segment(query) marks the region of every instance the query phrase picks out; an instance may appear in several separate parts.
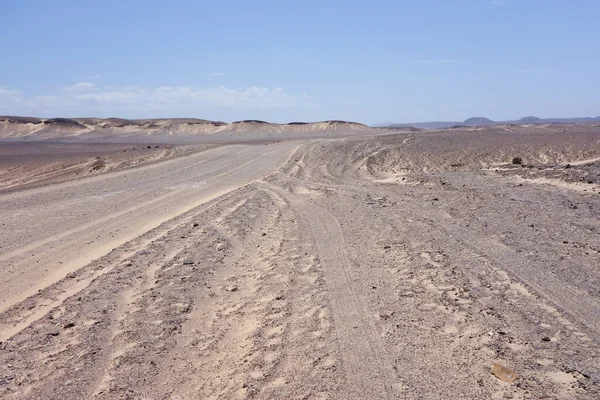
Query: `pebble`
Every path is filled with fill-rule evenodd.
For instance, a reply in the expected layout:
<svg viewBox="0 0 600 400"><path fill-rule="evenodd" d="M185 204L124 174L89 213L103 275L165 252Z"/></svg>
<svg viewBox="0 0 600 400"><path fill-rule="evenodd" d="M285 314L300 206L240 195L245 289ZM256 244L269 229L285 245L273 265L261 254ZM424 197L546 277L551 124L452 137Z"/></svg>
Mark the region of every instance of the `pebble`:
<svg viewBox="0 0 600 400"><path fill-rule="evenodd" d="M49 328L46 333L51 336L58 336L60 333L60 329L58 327L54 326L50 328Z"/></svg>

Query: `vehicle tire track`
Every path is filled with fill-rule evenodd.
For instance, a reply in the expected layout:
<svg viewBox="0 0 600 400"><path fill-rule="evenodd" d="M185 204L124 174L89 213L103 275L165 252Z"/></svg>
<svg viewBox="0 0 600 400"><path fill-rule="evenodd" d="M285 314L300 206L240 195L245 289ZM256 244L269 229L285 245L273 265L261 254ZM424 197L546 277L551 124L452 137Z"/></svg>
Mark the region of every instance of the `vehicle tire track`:
<svg viewBox="0 0 600 400"><path fill-rule="evenodd" d="M338 352L346 379L344 386L338 394L339 398L352 399L374 398L381 399L395 398L397 393L396 379L392 367L393 363L388 360L380 339L380 334L369 316L373 314L366 305L360 293L361 289L355 285L346 252L346 247L342 230L337 220L323 209L277 187L268 183L260 183L263 187L286 199L308 225L317 246L320 261L323 265L324 272L329 294L329 298L336 337Z"/></svg>

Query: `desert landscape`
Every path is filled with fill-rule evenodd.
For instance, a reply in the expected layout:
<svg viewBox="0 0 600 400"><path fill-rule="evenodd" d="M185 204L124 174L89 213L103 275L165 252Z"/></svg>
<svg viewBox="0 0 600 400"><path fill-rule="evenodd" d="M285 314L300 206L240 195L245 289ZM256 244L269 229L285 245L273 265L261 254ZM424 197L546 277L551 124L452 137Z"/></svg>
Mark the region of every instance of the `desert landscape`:
<svg viewBox="0 0 600 400"><path fill-rule="evenodd" d="M0 397L9 399L599 399L600 390L600 122L506 124L463 126L430 130L406 126L379 128L343 121L279 124L250 120L234 123L189 119L133 120L0 117Z"/></svg>

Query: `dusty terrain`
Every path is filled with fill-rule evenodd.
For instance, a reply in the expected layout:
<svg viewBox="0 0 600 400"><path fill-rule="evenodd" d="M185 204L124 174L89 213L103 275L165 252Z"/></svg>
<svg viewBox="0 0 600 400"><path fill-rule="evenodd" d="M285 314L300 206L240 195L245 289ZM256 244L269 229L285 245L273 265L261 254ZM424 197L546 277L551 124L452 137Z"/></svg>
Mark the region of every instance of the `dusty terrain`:
<svg viewBox="0 0 600 400"><path fill-rule="evenodd" d="M149 144L85 143L43 142L34 144L19 142L0 142L0 193L7 193L11 191L27 189L77 179L143 166L173 158L187 156L212 147L211 145L181 145L177 146L161 144Z"/></svg>
<svg viewBox="0 0 600 400"><path fill-rule="evenodd" d="M217 146L163 162L0 195L0 341L0 397L10 399L247 399L542 399L600 399L600 129L589 125L472 128L345 138L281 141L276 143ZM500 364L518 375L514 382L505 382L491 373L493 364Z"/></svg>

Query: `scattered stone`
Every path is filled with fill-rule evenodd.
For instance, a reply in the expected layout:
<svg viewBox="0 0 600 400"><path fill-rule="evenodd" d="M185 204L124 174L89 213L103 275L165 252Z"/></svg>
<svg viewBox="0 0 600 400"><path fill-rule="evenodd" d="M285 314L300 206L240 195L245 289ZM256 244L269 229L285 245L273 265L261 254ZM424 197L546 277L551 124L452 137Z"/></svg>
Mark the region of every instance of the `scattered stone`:
<svg viewBox="0 0 600 400"><path fill-rule="evenodd" d="M433 198L432 201L439 201L439 198L435 197L437 198Z"/></svg>
<svg viewBox="0 0 600 400"><path fill-rule="evenodd" d="M547 337L543 337L541 340L545 342L550 342L551 340L551 338L546 336Z"/></svg>
<svg viewBox="0 0 600 400"><path fill-rule="evenodd" d="M386 250L391 248L391 246L387 245L386 245L382 248Z"/></svg>
<svg viewBox="0 0 600 400"><path fill-rule="evenodd" d="M76 325L75 322L70 321L70 322L65 323L63 326L64 329L68 329L74 327Z"/></svg>
<svg viewBox="0 0 600 400"><path fill-rule="evenodd" d="M522 165L523 163L523 162L522 158L518 157L514 157L512 160L512 164L517 165Z"/></svg>
<svg viewBox="0 0 600 400"><path fill-rule="evenodd" d="M193 265L194 263L195 262L189 259L187 259L183 261L183 265Z"/></svg>
<svg viewBox="0 0 600 400"><path fill-rule="evenodd" d="M199 225L199 223L195 222L193 223L193 227L198 227Z"/></svg>
<svg viewBox="0 0 600 400"><path fill-rule="evenodd" d="M50 336L57 336L60 334L60 330L58 327L54 326L50 328L49 328L46 333Z"/></svg>
<svg viewBox="0 0 600 400"><path fill-rule="evenodd" d="M191 311L191 305L189 304L177 304L176 307L178 312L183 314L187 313Z"/></svg>
<svg viewBox="0 0 600 400"><path fill-rule="evenodd" d="M230 292L237 292L238 290L238 286L236 285L229 285L231 286L227 286L225 289Z"/></svg>
<svg viewBox="0 0 600 400"><path fill-rule="evenodd" d="M570 169L572 167L571 164L567 164L565 167L565 169Z"/></svg>
<svg viewBox="0 0 600 400"><path fill-rule="evenodd" d="M70 272L72 273L67 274L67 278L73 279L77 277L75 276L77 276L75 272Z"/></svg>
<svg viewBox="0 0 600 400"><path fill-rule="evenodd" d="M379 313L379 317L384 320L387 320L393 316L394 312L388 312L380 311Z"/></svg>
<svg viewBox="0 0 600 400"><path fill-rule="evenodd" d="M517 379L518 375L513 371L507 368L500 364L496 363L492 365L492 368L491 373L496 377L501 380L508 383L512 383L513 382Z"/></svg>

